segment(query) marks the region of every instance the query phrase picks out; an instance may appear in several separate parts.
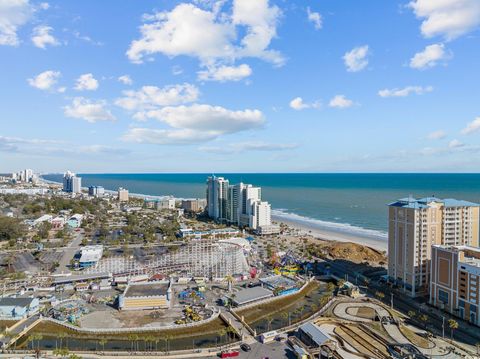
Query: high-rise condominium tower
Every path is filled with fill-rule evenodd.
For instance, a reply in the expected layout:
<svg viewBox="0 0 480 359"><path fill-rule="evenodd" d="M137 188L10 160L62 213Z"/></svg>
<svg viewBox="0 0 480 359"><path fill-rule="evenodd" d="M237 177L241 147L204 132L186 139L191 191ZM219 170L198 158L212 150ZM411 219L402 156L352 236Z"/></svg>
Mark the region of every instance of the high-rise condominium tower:
<svg viewBox="0 0 480 359"><path fill-rule="evenodd" d="M418 199L412 198L405 198L389 204L388 258L388 275L397 281L412 297L426 292L429 279L429 262L431 258L431 245L461 245L478 246L479 236L479 205L471 202L452 199L441 199L432 197Z"/></svg>

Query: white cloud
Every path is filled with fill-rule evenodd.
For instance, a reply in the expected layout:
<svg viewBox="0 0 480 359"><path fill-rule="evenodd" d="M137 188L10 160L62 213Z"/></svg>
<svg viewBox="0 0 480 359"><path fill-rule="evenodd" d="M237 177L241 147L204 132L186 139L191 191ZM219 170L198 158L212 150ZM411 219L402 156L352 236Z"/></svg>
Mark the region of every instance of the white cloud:
<svg viewBox="0 0 480 359"><path fill-rule="evenodd" d="M57 83L58 79L61 75L62 74L58 71L48 70L39 74L35 77L27 80L28 82L31 86L41 90L48 90L50 89Z"/></svg>
<svg viewBox="0 0 480 359"><path fill-rule="evenodd" d="M316 30L320 30L322 27L322 17L320 13L311 11L310 7L307 7L307 12L308 20L313 23Z"/></svg>
<svg viewBox="0 0 480 359"><path fill-rule="evenodd" d="M140 63L144 61L144 57L158 53L172 57L182 55L190 56L199 58L202 64L212 64L222 61L230 62L243 57L252 57L264 59L278 65L282 64L284 60L280 53L269 49L270 43L276 35L276 26L281 13L278 7L269 5L268 0L245 1L234 0L231 14L201 8L189 3L181 3L170 11L159 12L145 17L146 23L140 27L141 37L131 43L127 53L128 58L135 63ZM237 31L245 34L242 38L237 38Z"/></svg>
<svg viewBox="0 0 480 359"><path fill-rule="evenodd" d="M76 81L75 89L81 91L87 90L92 91L96 90L99 86L98 82L91 73L85 73L87 74L82 74Z"/></svg>
<svg viewBox="0 0 480 359"><path fill-rule="evenodd" d="M0 0L0 45L17 46L20 42L17 35L18 29L29 21L33 13L34 9L28 0Z"/></svg>
<svg viewBox="0 0 480 359"><path fill-rule="evenodd" d="M336 95L331 99L329 103L329 107L338 108L346 108L350 107L354 105L354 102L351 100L345 97L345 95Z"/></svg>
<svg viewBox="0 0 480 359"><path fill-rule="evenodd" d="M368 65L369 45L363 45L365 46L356 47L350 51L344 54L343 59L348 72L357 72L362 70Z"/></svg>
<svg viewBox="0 0 480 359"><path fill-rule="evenodd" d="M437 65L439 61L446 60L452 56L445 51L444 44L433 44L425 47L424 51L417 53L411 58L410 63L411 68L419 69L423 69L433 67Z"/></svg>
<svg viewBox="0 0 480 359"><path fill-rule="evenodd" d="M229 154L246 152L255 151L270 152L279 151L283 151L297 148L299 146L294 143L281 144L273 143L269 143L261 141L253 141L251 142L242 142L238 143L228 144L228 146L203 146L198 149L201 151L210 153L223 154Z"/></svg>
<svg viewBox="0 0 480 359"><path fill-rule="evenodd" d="M242 64L238 66L227 66L225 65L217 67L208 67L207 70L198 72L198 79L206 81L217 81L221 82L230 81L239 81L245 78L250 76L252 74L252 70L248 64Z"/></svg>
<svg viewBox="0 0 480 359"><path fill-rule="evenodd" d="M415 94L420 95L433 91L433 87L431 86L421 87L423 86L408 86L404 88L402 88L384 89L379 91L378 94L381 97L405 97L410 95L411 94Z"/></svg>
<svg viewBox="0 0 480 359"><path fill-rule="evenodd" d="M85 98L81 97L77 97L73 99L73 100L71 105L64 107L64 114L68 117L82 119L88 122L93 123L100 121L115 121L116 119L112 113L106 108L107 102L102 100L96 101L89 100Z"/></svg>
<svg viewBox="0 0 480 359"><path fill-rule="evenodd" d="M132 85L133 83L133 81L129 75L123 75L118 77L118 81L126 85Z"/></svg>
<svg viewBox="0 0 480 359"><path fill-rule="evenodd" d="M297 110L301 110L309 108L320 108L321 104L319 101L318 101L311 103L305 103L301 97L297 97L290 101L289 105L292 109Z"/></svg>
<svg viewBox="0 0 480 359"><path fill-rule="evenodd" d="M39 48L45 49L48 45L52 46L56 46L60 45L59 41L51 34L53 28L49 26L42 25L34 28L31 39L34 45Z"/></svg>
<svg viewBox="0 0 480 359"><path fill-rule="evenodd" d="M462 134L467 135L475 132L480 131L480 117L477 117L477 118L468 124L461 132Z"/></svg>
<svg viewBox="0 0 480 359"><path fill-rule="evenodd" d="M129 129L123 137L125 141L141 143L169 144L199 143L215 139L226 134L230 134L255 129L263 126L265 121L262 112L258 110L251 110L233 111L217 106L195 104L190 106L166 107L156 110L146 111L145 116L149 118L154 118L163 123L171 127L170 129L158 129L136 128Z"/></svg>
<svg viewBox="0 0 480 359"><path fill-rule="evenodd" d="M480 24L480 2L477 0L413 0L408 5L415 13L417 17L424 19L421 26L421 31L424 37L429 38L439 35L444 37L448 40L452 40L477 28Z"/></svg>
<svg viewBox="0 0 480 359"><path fill-rule="evenodd" d="M448 147L452 149L456 148L460 148L465 146L465 144L456 139L453 139L453 140L449 142Z"/></svg>
<svg viewBox="0 0 480 359"><path fill-rule="evenodd" d="M185 83L183 84L172 85L161 88L154 86L144 86L138 91L129 90L123 92L124 97L120 98L115 101L116 105L130 111L139 111L136 115L137 119L145 119L144 114L140 111L153 110L163 106L169 106L188 103L196 101L199 96L199 91L197 87L191 84Z"/></svg>
<svg viewBox="0 0 480 359"><path fill-rule="evenodd" d="M441 130L437 130L437 131L432 132L427 135L427 139L432 140L437 140L445 138L447 135L445 131Z"/></svg>

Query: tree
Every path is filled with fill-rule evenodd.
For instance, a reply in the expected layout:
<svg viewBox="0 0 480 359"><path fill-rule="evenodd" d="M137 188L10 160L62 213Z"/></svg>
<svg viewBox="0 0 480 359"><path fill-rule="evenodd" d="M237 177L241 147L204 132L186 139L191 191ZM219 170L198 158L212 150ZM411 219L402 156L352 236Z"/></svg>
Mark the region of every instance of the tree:
<svg viewBox="0 0 480 359"><path fill-rule="evenodd" d="M27 228L23 222L16 218L6 217L0 216L0 241L16 240L17 238L25 236L27 232Z"/></svg>
<svg viewBox="0 0 480 359"><path fill-rule="evenodd" d="M413 310L409 310L407 314L408 314L409 318L411 319L415 318L416 314L417 313Z"/></svg>
<svg viewBox="0 0 480 359"><path fill-rule="evenodd" d="M423 323L424 327L425 328L426 328L427 322L429 318L428 317L426 314L423 314L419 316L419 320Z"/></svg>
<svg viewBox="0 0 480 359"><path fill-rule="evenodd" d="M288 320L288 326L292 325L291 324L290 317L290 313L288 312L284 311L280 313L281 317L286 321Z"/></svg>
<svg viewBox="0 0 480 359"><path fill-rule="evenodd" d="M453 334L454 330L458 329L459 325L457 321L453 319L449 319L448 321L448 325L451 331L451 338L453 341Z"/></svg>
<svg viewBox="0 0 480 359"><path fill-rule="evenodd" d="M385 295L384 293L380 291L376 291L375 296L376 296L379 301L380 299L380 301L384 299Z"/></svg>
<svg viewBox="0 0 480 359"><path fill-rule="evenodd" d="M105 344L107 344L108 340L105 338L103 338L99 341L100 345L102 345L103 352L105 352Z"/></svg>

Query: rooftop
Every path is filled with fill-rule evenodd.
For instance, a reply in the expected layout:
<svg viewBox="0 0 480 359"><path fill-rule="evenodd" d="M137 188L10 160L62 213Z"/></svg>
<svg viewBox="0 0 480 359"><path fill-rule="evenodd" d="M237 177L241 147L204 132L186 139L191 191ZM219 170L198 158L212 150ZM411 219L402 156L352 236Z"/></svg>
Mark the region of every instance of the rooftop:
<svg viewBox="0 0 480 359"><path fill-rule="evenodd" d="M330 339L328 335L324 334L318 326L310 322L307 322L299 327L299 329L311 337L312 340L319 346L323 345L326 342Z"/></svg>
<svg viewBox="0 0 480 359"><path fill-rule="evenodd" d="M166 295L170 285L169 282L155 282L153 283L135 283L128 285L124 293L124 297L138 297L153 296L157 296Z"/></svg>
<svg viewBox="0 0 480 359"><path fill-rule="evenodd" d="M389 204L387 205L389 206L416 209L422 209L429 208L431 203L439 203L446 207L476 207L480 206L479 204L463 200L459 200L451 198L442 199L435 197L426 197L422 198L406 197L408 198L403 198Z"/></svg>
<svg viewBox="0 0 480 359"><path fill-rule="evenodd" d="M30 305L34 299L35 298L29 297L3 297L5 298L0 298L0 306L13 306L26 307L30 306Z"/></svg>
<svg viewBox="0 0 480 359"><path fill-rule="evenodd" d="M253 301L262 299L267 298L273 296L273 292L265 288L257 286L259 287L254 287L241 290L235 293L235 295L233 299L235 303L239 305L246 304Z"/></svg>
<svg viewBox="0 0 480 359"><path fill-rule="evenodd" d="M267 284L265 285L271 286L277 288L284 287L282 288L288 289L293 287L297 284L294 280L284 276L280 275L277 275L273 276L267 277L259 279L261 282Z"/></svg>

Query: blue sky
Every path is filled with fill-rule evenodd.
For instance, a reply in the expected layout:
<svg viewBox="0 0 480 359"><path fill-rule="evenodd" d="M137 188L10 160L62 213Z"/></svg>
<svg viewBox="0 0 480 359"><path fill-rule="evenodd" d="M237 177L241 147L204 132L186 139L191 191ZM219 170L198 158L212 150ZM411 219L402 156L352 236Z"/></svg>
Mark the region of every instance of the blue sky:
<svg viewBox="0 0 480 359"><path fill-rule="evenodd" d="M112 0L54 1L0 0L0 172L6 172L29 168L44 172L72 170L78 172L465 172L477 172L480 164L480 30L480 4L478 0L345 1L215 0L172 1Z"/></svg>

